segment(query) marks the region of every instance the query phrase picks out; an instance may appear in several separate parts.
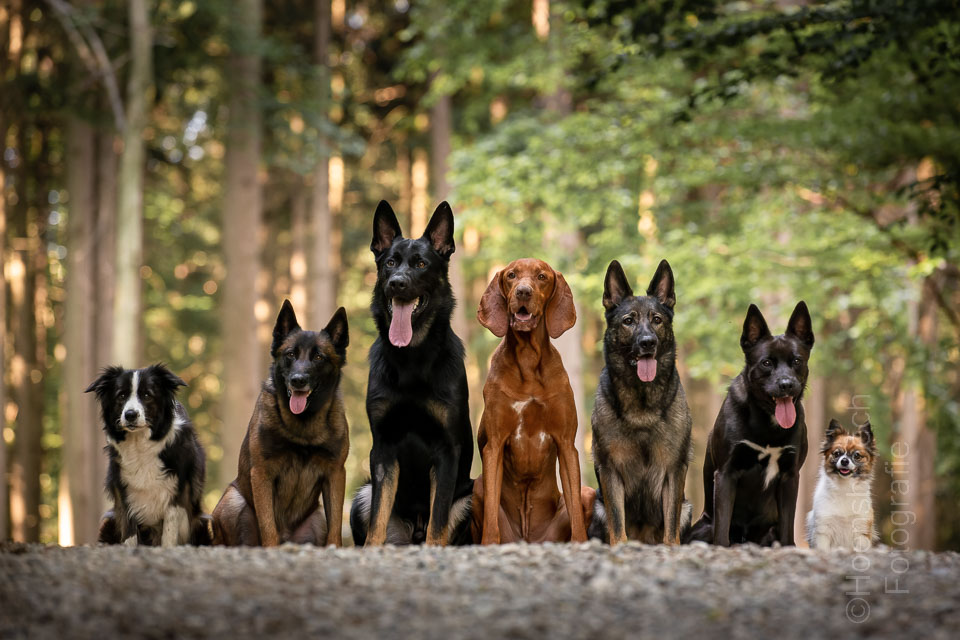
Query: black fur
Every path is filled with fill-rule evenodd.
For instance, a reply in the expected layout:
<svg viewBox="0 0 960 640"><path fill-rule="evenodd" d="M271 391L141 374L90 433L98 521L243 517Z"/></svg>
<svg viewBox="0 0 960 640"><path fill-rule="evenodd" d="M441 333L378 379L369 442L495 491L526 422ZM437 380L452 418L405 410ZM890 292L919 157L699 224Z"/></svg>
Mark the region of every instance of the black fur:
<svg viewBox="0 0 960 640"><path fill-rule="evenodd" d="M635 296L619 263L613 260L607 271L603 298L607 327L604 337L605 367L601 373L592 420L595 467L600 484L589 534L608 541L610 533L649 543L677 542L683 526L689 523L689 506L683 502L683 485L692 450L692 420L675 364L676 346L672 324L676 299L673 274L665 259L660 264L644 296ZM654 357L657 362L656 377L646 383L638 377L637 362L640 357ZM623 511L609 498L622 495Z"/></svg>
<svg viewBox="0 0 960 640"><path fill-rule="evenodd" d="M164 521L145 522L131 496L130 474L122 468L123 455L132 455L134 448L157 449L155 454L162 477L175 479L175 493L169 504L185 509L190 529L189 541L194 544L209 544L208 518L203 515L201 505L205 473L205 456L185 409L176 399L177 389L186 383L162 365L156 364L137 371L115 366L107 368L85 391L96 393L108 442L106 449L109 459L105 488L115 507L106 513L101 522L99 541L108 544L119 543L135 537L138 544L159 545ZM122 410L130 397L135 372L139 374L137 394L141 404L143 426L137 427L124 419ZM148 488L140 487L140 494L150 493ZM171 436L175 420L178 424L175 434ZM139 435L142 429L148 430L149 434ZM149 464L151 455L144 458Z"/></svg>
<svg viewBox="0 0 960 640"><path fill-rule="evenodd" d="M705 503L704 513L692 530L689 539L705 541L724 546L741 542L794 544L794 524L800 469L806 457L808 448L802 398L808 376L807 364L814 341L810 317L805 303L800 301L793 312L784 335L772 336L758 307L750 304L740 342L745 355L745 367L732 383L710 435L703 471ZM796 415L793 427L782 428L775 419L775 397L792 397ZM772 456L743 441L762 447L776 448L780 452L774 478L767 485L766 476Z"/></svg>
<svg viewBox="0 0 960 640"><path fill-rule="evenodd" d="M398 470L396 495L389 522L402 521L411 533L421 529L430 520L430 474L435 472L437 483L434 507L434 533L449 532L449 541L454 544L458 523L448 522L452 503L472 493L470 474L473 452L463 345L449 324L455 302L448 278L449 257L454 251L452 211L445 201L438 206L421 238L405 240L392 208L384 201L379 204L374 218L372 247L378 271L371 309L379 334L369 352L370 369L366 406L374 441L370 456L372 505L366 514L355 500L350 517L355 544L366 543L369 524L376 520L384 475L394 468ZM410 300L420 297L421 303L412 316L413 339L407 347L394 346L388 338L393 299Z"/></svg>

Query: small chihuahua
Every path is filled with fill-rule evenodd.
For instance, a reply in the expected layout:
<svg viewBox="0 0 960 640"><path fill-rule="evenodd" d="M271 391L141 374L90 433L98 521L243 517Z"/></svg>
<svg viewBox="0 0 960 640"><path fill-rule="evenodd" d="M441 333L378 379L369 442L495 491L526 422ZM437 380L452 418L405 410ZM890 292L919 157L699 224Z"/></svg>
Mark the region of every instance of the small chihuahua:
<svg viewBox="0 0 960 640"><path fill-rule="evenodd" d="M874 514L871 489L874 467L877 456L875 440L869 422L861 426L857 434L848 434L836 419L830 421L821 449L822 464L813 501L813 508L807 516L807 538L811 548L822 549L844 548L859 551L869 549L877 538L874 522Z"/></svg>

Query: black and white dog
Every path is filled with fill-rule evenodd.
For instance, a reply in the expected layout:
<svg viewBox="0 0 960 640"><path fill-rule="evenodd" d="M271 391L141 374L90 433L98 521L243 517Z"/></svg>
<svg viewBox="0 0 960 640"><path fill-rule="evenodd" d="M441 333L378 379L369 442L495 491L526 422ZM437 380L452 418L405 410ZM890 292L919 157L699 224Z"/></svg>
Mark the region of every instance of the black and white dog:
<svg viewBox="0 0 960 640"><path fill-rule="evenodd" d="M143 369L126 370L118 366L108 367L85 391L95 392L101 409L109 459L105 487L115 506L105 514L100 524L99 543L172 546L186 543L209 544L209 518L202 515L201 501L205 474L205 456L185 409L176 399L177 389L186 384L163 365L157 364Z"/></svg>

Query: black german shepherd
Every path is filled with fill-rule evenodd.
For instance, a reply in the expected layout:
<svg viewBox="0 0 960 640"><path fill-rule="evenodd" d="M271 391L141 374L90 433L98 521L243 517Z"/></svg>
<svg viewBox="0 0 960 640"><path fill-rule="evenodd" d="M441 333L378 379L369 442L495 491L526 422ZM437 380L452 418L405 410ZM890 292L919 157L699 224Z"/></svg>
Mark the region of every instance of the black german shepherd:
<svg viewBox="0 0 960 640"><path fill-rule="evenodd" d="M395 214L387 202L381 201L374 215L372 248L378 268L371 310L380 334L369 351L370 370L366 406L374 441L370 456L371 482L356 492L349 519L356 545L425 543L444 545L470 542L469 515L473 484L469 476L473 452L463 345L451 328L450 319L455 303L448 279L449 258L455 249L453 213L446 201L439 204L420 239L404 239Z"/></svg>
<svg viewBox="0 0 960 640"><path fill-rule="evenodd" d="M794 525L800 470L808 450L804 412L801 400L808 376L808 360L815 340L806 304L802 301L795 306L784 335L772 336L758 307L750 304L744 324L740 343L746 360L744 369L732 382L709 438L703 470L705 506L703 515L691 531L688 539L710 542L724 547L733 543L752 542L765 545L778 541L783 545L794 545Z"/></svg>
<svg viewBox="0 0 960 640"><path fill-rule="evenodd" d="M676 298L673 273L667 261L662 260L644 296L635 296L619 263L612 261L606 273L603 298L607 327L604 338L605 366L601 374L592 418L595 470L600 484L589 534L614 544L630 539L650 544L679 544L681 532L690 522L691 505L684 501L684 483L692 452L692 420L675 362L676 346L672 325Z"/></svg>

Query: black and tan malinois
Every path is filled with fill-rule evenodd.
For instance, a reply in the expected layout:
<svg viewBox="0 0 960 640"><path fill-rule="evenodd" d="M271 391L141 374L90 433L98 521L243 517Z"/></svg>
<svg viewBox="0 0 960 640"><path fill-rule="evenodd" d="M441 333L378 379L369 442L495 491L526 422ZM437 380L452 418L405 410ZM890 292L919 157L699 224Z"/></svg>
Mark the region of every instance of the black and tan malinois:
<svg viewBox="0 0 960 640"><path fill-rule="evenodd" d="M592 419L595 467L600 486L595 503L590 535L614 544L631 540L652 544L679 544L682 529L690 525L691 505L684 501L684 482L692 451L692 420L676 365L676 343L673 331L673 321L676 298L673 273L667 261L662 260L644 295L635 296L619 263L611 261L605 278L603 300L607 325L604 340L605 366L600 377Z"/></svg>
<svg viewBox="0 0 960 640"><path fill-rule="evenodd" d="M345 484L345 461L349 450L348 428L339 386L349 340L346 313L341 306L321 332L301 330L289 301L284 301L273 332L271 374L263 384L241 448L237 478L229 485L213 513L214 544L258 546L274 546L286 542L341 546L341 529ZM322 492L325 519L321 517L318 500Z"/></svg>

